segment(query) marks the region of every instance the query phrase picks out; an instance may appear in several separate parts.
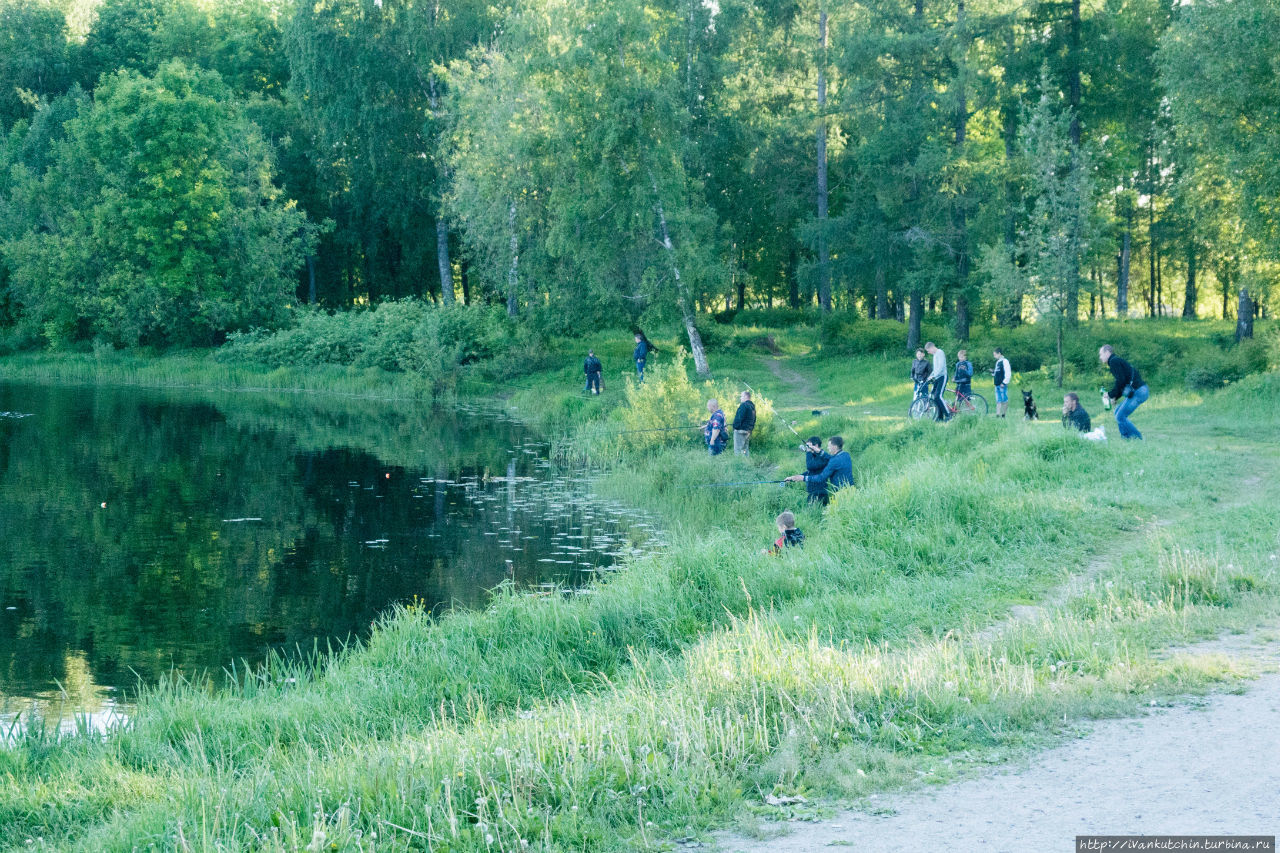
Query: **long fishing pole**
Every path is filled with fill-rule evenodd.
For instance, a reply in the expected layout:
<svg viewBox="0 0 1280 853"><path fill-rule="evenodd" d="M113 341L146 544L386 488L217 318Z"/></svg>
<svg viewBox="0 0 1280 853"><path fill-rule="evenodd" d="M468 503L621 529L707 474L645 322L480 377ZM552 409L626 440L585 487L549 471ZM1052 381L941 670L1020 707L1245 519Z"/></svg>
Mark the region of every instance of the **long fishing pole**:
<svg viewBox="0 0 1280 853"><path fill-rule="evenodd" d="M686 486L686 488L702 488L725 487L750 486L763 485L781 485L786 483L785 479L781 480L757 481L747 481L701 484Z"/></svg>

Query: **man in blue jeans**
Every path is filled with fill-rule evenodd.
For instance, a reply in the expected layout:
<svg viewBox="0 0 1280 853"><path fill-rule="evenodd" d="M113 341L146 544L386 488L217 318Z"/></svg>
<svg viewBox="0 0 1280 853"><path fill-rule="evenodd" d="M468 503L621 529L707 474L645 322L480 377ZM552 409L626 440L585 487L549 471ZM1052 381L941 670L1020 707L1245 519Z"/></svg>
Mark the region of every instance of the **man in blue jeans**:
<svg viewBox="0 0 1280 853"><path fill-rule="evenodd" d="M1131 439L1142 440L1143 436L1129 419L1139 406L1149 399L1149 388L1136 368L1114 354L1113 346L1105 345L1099 349L1099 360L1110 369L1116 383L1107 396L1116 404L1114 414L1120 434L1123 439Z"/></svg>

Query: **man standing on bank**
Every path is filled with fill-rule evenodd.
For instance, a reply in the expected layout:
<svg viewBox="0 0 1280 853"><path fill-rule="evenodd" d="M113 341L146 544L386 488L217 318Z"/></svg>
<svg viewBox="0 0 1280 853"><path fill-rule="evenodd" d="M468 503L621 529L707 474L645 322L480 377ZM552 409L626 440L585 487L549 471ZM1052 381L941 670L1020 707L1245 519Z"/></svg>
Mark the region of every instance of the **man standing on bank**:
<svg viewBox="0 0 1280 853"><path fill-rule="evenodd" d="M996 401L996 413L998 417L1005 418L1008 407L1008 387L1012 377L1011 365L999 347L992 352L995 362L993 373Z"/></svg>
<svg viewBox="0 0 1280 853"><path fill-rule="evenodd" d="M756 422L756 410L751 398L751 391L744 390L740 396L740 404L736 411L732 424L734 445L734 451L736 455L748 455L750 438Z"/></svg>
<svg viewBox="0 0 1280 853"><path fill-rule="evenodd" d="M633 353L633 357L636 367L639 382L644 383L644 372L648 354L653 349L652 346L642 332L636 332L634 337L636 344Z"/></svg>
<svg viewBox="0 0 1280 853"><path fill-rule="evenodd" d="M1120 434L1123 439L1131 439L1142 440L1143 436L1128 418L1149 398L1149 388L1136 368L1115 354L1112 345L1103 345L1099 351L1099 360L1110 369L1116 383L1107 396L1116 404L1114 414Z"/></svg>
<svg viewBox="0 0 1280 853"><path fill-rule="evenodd" d="M586 389L588 393L599 395L602 389L602 363L594 354L593 350L589 350L586 358L584 362L584 372L586 375Z"/></svg>

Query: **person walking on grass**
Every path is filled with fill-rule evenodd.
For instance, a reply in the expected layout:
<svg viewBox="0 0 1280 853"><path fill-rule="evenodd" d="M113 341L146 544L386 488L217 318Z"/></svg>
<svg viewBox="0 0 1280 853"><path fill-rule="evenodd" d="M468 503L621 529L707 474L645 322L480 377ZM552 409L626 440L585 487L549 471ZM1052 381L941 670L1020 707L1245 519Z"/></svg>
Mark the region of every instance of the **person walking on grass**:
<svg viewBox="0 0 1280 853"><path fill-rule="evenodd" d="M712 398L707 403L707 410L711 414L703 429L706 443L710 455L715 456L720 454L724 449L727 443L726 426L726 418L716 399Z"/></svg>
<svg viewBox="0 0 1280 853"><path fill-rule="evenodd" d="M995 366L992 373L995 387L996 407L996 413L998 417L1005 418L1008 407L1008 387L1012 377L1010 362L1005 358L1001 348L994 348L993 357L995 361Z"/></svg>
<svg viewBox="0 0 1280 853"><path fill-rule="evenodd" d="M642 332L637 331L634 336L636 344L633 353L633 359L635 363L639 382L644 383L644 372L648 354L654 349Z"/></svg>
<svg viewBox="0 0 1280 853"><path fill-rule="evenodd" d="M825 468L831 457L822 448L821 438L817 436L811 436L800 448L805 452L806 460L806 475L819 475ZM806 479L806 489L809 504L818 503L825 507L829 501L828 485L826 481L810 480Z"/></svg>
<svg viewBox="0 0 1280 853"><path fill-rule="evenodd" d="M794 513L790 511L785 511L778 515L775 521L780 535L771 548L763 552L767 554L778 555L787 547L801 547L804 542L804 534L796 525L796 521Z"/></svg>
<svg viewBox="0 0 1280 853"><path fill-rule="evenodd" d="M950 419L950 414L944 402L942 396L947 386L947 364L945 352L932 342L926 342L925 349L932 359L932 369L928 379L931 384L930 395L935 407L937 420L946 421Z"/></svg>
<svg viewBox="0 0 1280 853"><path fill-rule="evenodd" d="M807 484L821 484L828 489L837 490L854 485L854 481L851 456L843 449L843 440L841 436L833 436L828 440L827 449L829 459L821 472L793 475L786 478L786 482L798 482L803 481Z"/></svg>
<svg viewBox="0 0 1280 853"><path fill-rule="evenodd" d="M1142 440L1143 436L1129 419L1136 409L1149 399L1149 388L1136 368L1115 354L1112 345L1103 345L1099 351L1100 362L1108 366L1115 381L1114 387L1107 395L1115 404L1114 415L1121 437L1126 440L1131 439Z"/></svg>
<svg viewBox="0 0 1280 853"><path fill-rule="evenodd" d="M971 385L974 369L972 364L967 358L967 351L962 349L957 351L957 360L954 373L957 395L967 397L972 393Z"/></svg>
<svg viewBox="0 0 1280 853"><path fill-rule="evenodd" d="M586 358L584 362L584 372L586 375L586 389L587 393L600 394L602 389L602 363L594 354L593 350L589 350Z"/></svg>
<svg viewBox="0 0 1280 853"><path fill-rule="evenodd" d="M748 455L750 439L756 422L756 410L749 390L744 390L740 396L740 403L732 423L734 447L735 455Z"/></svg>

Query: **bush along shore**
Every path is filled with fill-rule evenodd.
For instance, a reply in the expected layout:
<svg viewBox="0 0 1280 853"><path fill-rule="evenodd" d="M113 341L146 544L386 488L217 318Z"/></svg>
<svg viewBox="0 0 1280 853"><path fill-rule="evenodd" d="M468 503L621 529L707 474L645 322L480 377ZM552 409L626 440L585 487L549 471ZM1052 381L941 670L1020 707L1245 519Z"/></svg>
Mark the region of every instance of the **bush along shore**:
<svg viewBox="0 0 1280 853"><path fill-rule="evenodd" d="M1280 375L1257 373L1206 394L1169 381L1138 414L1146 442L1088 443L1058 427L1048 386L1040 397L1047 422L963 418L946 425L906 422L906 367L877 354L852 356L817 350L798 332L773 337L784 357L725 342L739 370L708 387L689 379L670 350L642 389L618 375L601 399L580 394L580 364L526 377L505 395L523 416L561 430L564 453L599 466L598 489L661 512L678 547L635 560L580 597L532 597L500 589L485 610L435 617L407 607L385 615L367 643L303 664L274 660L225 688L174 680L143 692L129 727L105 737L56 738L33 726L0 756L0 843L8 849L95 850L597 850L654 846L760 812L764 796L851 797L924 778L935 781L1034 745L1074 719L1124 713L1157 697L1201 690L1245 674L1224 658L1161 654L1168 646L1274 618L1280 598L1277 435ZM746 383L758 390L762 427L750 459L706 456L694 432L626 432L692 421L709 393L725 397ZM710 483L778 480L801 469L793 432L844 435L859 483L822 512L804 505L802 489L775 485L707 488ZM808 542L779 556L762 555L779 510L796 509ZM1041 618L1010 622L1011 606L1039 603ZM64 369L47 359L16 371ZM1102 380L1081 368L1082 392Z"/></svg>

